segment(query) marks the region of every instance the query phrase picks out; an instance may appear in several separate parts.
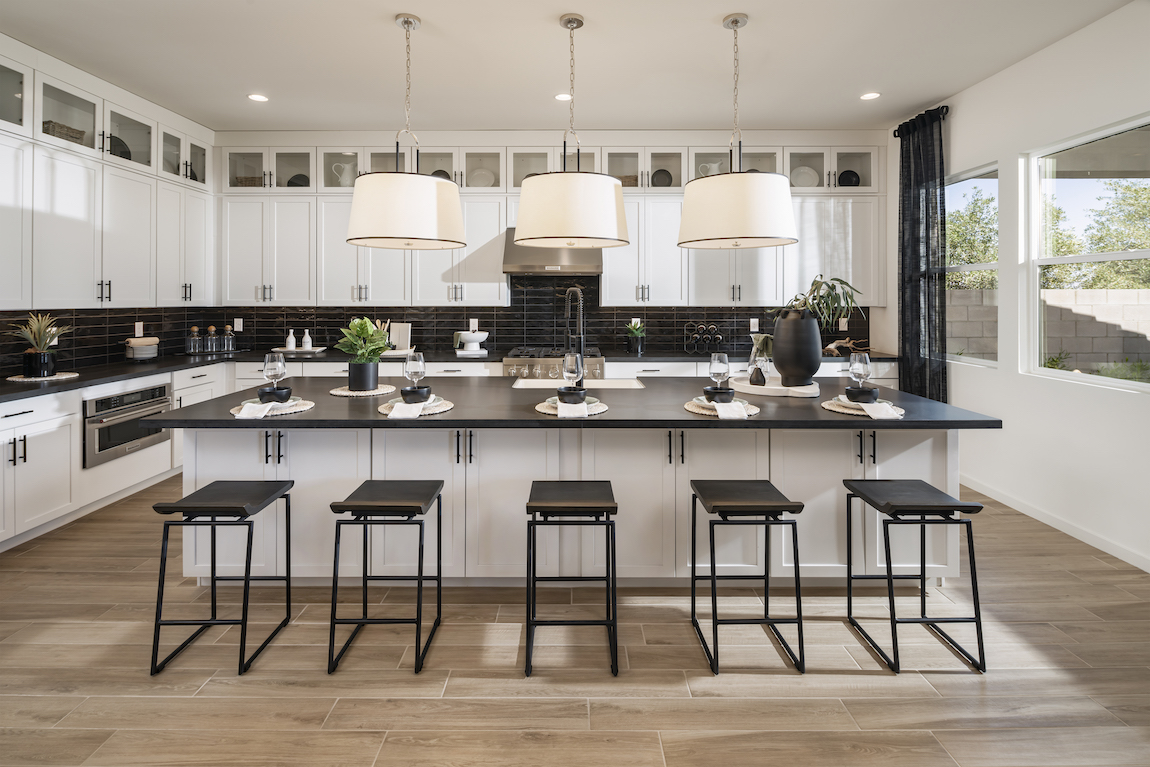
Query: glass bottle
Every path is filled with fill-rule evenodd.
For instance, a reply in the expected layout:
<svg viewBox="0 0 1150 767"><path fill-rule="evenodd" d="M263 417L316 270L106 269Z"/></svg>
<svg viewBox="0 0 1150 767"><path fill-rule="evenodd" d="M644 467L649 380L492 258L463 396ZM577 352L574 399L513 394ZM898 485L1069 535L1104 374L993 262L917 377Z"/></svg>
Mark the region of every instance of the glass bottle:
<svg viewBox="0 0 1150 767"><path fill-rule="evenodd" d="M221 351L226 352L234 352L236 349L236 338L231 325L225 325L225 331L222 340L222 347Z"/></svg>
<svg viewBox="0 0 1150 767"><path fill-rule="evenodd" d="M215 326L208 326L208 334L205 340L205 351L210 354L219 352L221 338L217 336Z"/></svg>
<svg viewBox="0 0 1150 767"><path fill-rule="evenodd" d="M185 345L186 353L190 355L197 355L202 354L204 350L203 339L200 335L198 326L192 326L190 329L190 334L186 339Z"/></svg>

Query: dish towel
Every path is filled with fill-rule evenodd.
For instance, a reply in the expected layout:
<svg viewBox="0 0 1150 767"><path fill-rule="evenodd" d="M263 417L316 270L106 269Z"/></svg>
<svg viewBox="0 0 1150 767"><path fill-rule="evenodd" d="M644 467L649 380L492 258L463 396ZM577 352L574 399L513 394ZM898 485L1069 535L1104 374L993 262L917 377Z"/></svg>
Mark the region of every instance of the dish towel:
<svg viewBox="0 0 1150 767"><path fill-rule="evenodd" d="M883 403L858 403L861 408L873 419L880 420L892 419L897 420L903 418L889 404Z"/></svg>
<svg viewBox="0 0 1150 767"><path fill-rule="evenodd" d="M389 419L414 419L420 416L424 407L425 403L407 403L397 402L392 407L391 413L388 415Z"/></svg>
<svg viewBox="0 0 1150 767"><path fill-rule="evenodd" d="M241 411L234 416L238 419L260 419L267 415L275 403L264 403L260 404L254 403L243 404Z"/></svg>
<svg viewBox="0 0 1150 767"><path fill-rule="evenodd" d="M557 404L558 418L572 418L587 417L589 414L588 406L586 402L574 404L559 402Z"/></svg>
<svg viewBox="0 0 1150 767"><path fill-rule="evenodd" d="M714 403L716 412L720 419L747 419L747 413L743 405L737 402L729 403Z"/></svg>

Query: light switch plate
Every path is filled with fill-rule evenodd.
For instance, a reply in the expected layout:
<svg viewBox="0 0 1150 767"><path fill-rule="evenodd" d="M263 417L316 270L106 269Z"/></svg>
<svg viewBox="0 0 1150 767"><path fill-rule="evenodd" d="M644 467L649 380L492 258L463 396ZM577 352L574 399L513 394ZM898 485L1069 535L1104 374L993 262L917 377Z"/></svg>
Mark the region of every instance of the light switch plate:
<svg viewBox="0 0 1150 767"><path fill-rule="evenodd" d="M469 331L474 333L478 331L478 322L479 322L477 318L471 318L469 321Z"/></svg>
<svg viewBox="0 0 1150 767"><path fill-rule="evenodd" d="M750 318L750 329L749 327L750 332L754 333L759 331L759 322L758 318Z"/></svg>
<svg viewBox="0 0 1150 767"><path fill-rule="evenodd" d="M236 317L233 321L233 328L234 332L239 332L243 331L243 318Z"/></svg>
<svg viewBox="0 0 1150 767"><path fill-rule="evenodd" d="M143 322L135 322L134 325L135 333L135 337L139 338L143 337L144 333Z"/></svg>

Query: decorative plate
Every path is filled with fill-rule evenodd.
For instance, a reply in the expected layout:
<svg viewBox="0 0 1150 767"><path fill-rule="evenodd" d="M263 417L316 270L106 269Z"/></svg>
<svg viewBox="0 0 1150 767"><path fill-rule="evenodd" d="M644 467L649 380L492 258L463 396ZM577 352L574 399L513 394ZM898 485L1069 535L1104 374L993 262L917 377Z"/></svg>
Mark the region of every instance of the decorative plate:
<svg viewBox="0 0 1150 767"><path fill-rule="evenodd" d="M668 187L672 186L673 180L672 174L667 169L658 169L651 174L650 179L652 187Z"/></svg>
<svg viewBox="0 0 1150 767"><path fill-rule="evenodd" d="M299 173L301 174L296 174L289 178L286 184L287 187L310 187L310 178L305 174Z"/></svg>
<svg viewBox="0 0 1150 767"><path fill-rule="evenodd" d="M132 154L127 144L120 137L113 135L109 135L109 153L127 160L132 160Z"/></svg>
<svg viewBox="0 0 1150 767"><path fill-rule="evenodd" d="M852 170L847 170L838 174L837 179L838 185L844 187L856 187L860 185L860 178L859 174Z"/></svg>
<svg viewBox="0 0 1150 767"><path fill-rule="evenodd" d="M434 177L439 178L446 180L452 180L451 175L445 170L440 169L432 172L430 175Z"/></svg>
<svg viewBox="0 0 1150 767"><path fill-rule="evenodd" d="M479 168L472 172L467 179L467 183L469 187L480 188L485 188L493 186L495 181L495 176L493 172L485 168Z"/></svg>
<svg viewBox="0 0 1150 767"><path fill-rule="evenodd" d="M599 399L591 396L587 396L584 401L589 407L599 403ZM546 399L545 403L556 407L558 403L558 396L553 396Z"/></svg>
<svg viewBox="0 0 1150 767"><path fill-rule="evenodd" d="M820 174L813 169L807 166L800 166L791 170L790 179L793 186L803 188L819 187L821 179Z"/></svg>

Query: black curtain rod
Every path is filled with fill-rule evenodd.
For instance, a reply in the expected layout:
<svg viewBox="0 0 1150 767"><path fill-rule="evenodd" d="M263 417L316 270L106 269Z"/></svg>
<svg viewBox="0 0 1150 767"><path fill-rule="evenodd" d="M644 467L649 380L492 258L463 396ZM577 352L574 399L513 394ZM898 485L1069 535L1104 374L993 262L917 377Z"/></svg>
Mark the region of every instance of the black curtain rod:
<svg viewBox="0 0 1150 767"><path fill-rule="evenodd" d="M920 125L924 125L943 120L949 112L949 108L946 104L934 109L928 110L901 124L898 128L893 131L894 138L902 138L900 131L906 130L907 135L916 131Z"/></svg>

